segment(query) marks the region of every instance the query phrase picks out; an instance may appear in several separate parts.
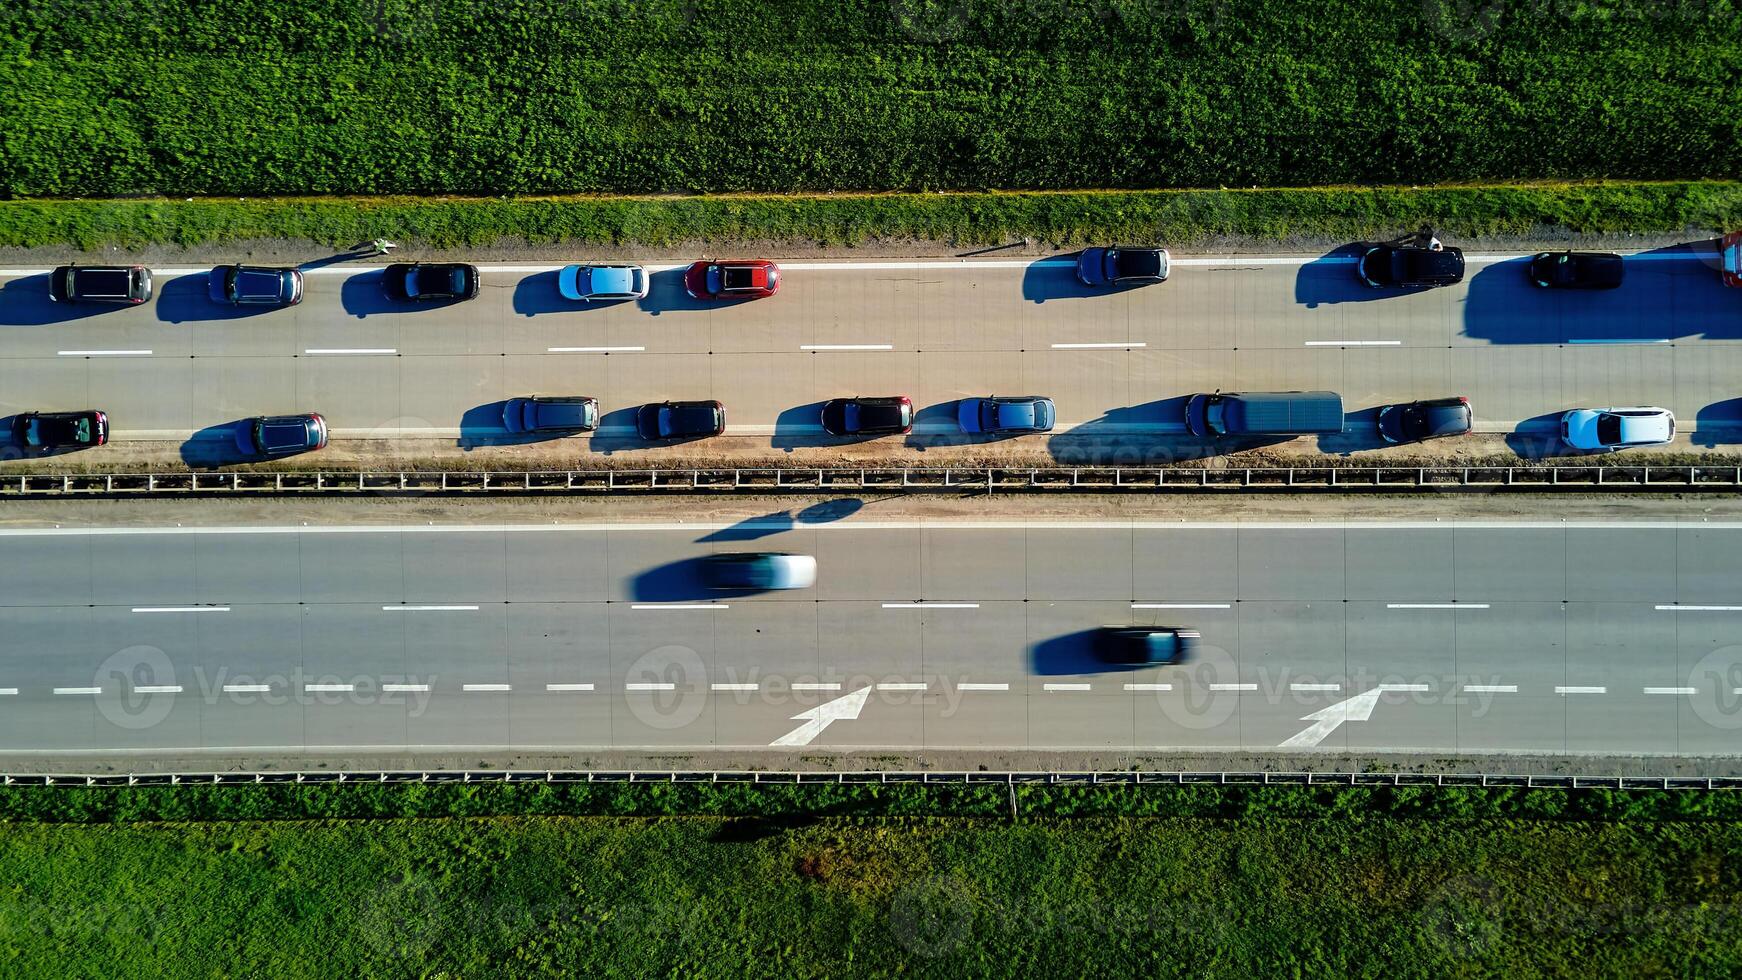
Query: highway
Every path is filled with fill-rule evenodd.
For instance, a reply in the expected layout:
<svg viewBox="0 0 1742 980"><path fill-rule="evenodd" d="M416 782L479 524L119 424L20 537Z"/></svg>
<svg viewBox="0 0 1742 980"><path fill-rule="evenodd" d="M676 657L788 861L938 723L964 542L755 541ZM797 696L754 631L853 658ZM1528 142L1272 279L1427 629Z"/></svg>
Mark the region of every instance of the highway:
<svg viewBox="0 0 1742 980"><path fill-rule="evenodd" d="M907 393L920 409L913 444L953 434L953 400L988 393L1052 395L1059 406L1060 430L1050 442L1065 457L1082 436L1132 434L1177 439L1182 398L1197 390L1335 389L1351 412L1417 397L1468 394L1484 432L1550 431L1552 415L1569 407L1650 404L1672 408L1697 444L1731 443L1742 417L1742 291L1722 288L1709 242L1631 256L1624 288L1610 293L1548 293L1525 284L1520 257L1471 255L1471 275L1458 287L1405 294L1375 292L1355 281L1348 256L1177 257L1170 282L1108 294L1078 286L1068 259L881 262L786 261L782 293L770 299L720 307L685 298L676 268L656 265L647 301L588 309L559 299L553 266L485 266L483 294L473 301L430 309L389 304L380 294L378 266L310 264L305 301L295 308L240 314L207 300L204 269L157 269L157 297L136 309L56 305L46 299L46 269L0 271L0 412L97 407L109 413L116 439L224 442L236 420L259 414L320 411L339 439L440 436L469 444L499 441L501 400L527 394L590 394L606 411L593 449L634 450L629 417L637 404L667 399L716 398L727 404L730 434L790 444L825 444L815 418L820 401L840 395Z"/></svg>
<svg viewBox="0 0 1742 980"><path fill-rule="evenodd" d="M796 747L1302 751L1732 755L1742 748L1742 523L1215 524L881 521L852 516L826 523L667 524L1 529L0 755L366 752ZM700 586L694 564L709 552L773 550L816 554L821 574L813 590L721 596ZM1199 658L1186 666L1109 669L1088 654L1088 630L1119 622L1193 625L1204 634Z"/></svg>

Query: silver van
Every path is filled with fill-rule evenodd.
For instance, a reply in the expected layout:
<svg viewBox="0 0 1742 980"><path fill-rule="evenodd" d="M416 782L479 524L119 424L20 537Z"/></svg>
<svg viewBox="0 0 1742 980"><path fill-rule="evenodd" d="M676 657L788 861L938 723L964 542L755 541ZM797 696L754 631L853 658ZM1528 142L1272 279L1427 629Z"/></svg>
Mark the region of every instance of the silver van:
<svg viewBox="0 0 1742 980"><path fill-rule="evenodd" d="M1335 392L1315 391L1229 393L1219 392L1194 394L1186 403L1185 423L1189 432L1196 436L1213 438L1248 435L1296 435L1341 432L1345 423L1341 396Z"/></svg>

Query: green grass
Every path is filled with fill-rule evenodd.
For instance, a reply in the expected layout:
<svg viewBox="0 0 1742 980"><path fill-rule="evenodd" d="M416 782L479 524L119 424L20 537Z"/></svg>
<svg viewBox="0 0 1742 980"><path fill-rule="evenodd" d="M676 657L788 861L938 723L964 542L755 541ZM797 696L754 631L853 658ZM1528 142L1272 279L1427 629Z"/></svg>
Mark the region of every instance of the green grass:
<svg viewBox="0 0 1742 980"><path fill-rule="evenodd" d="M1417 189L1277 189L1273 190L684 197L579 197L536 199L360 199L69 201L0 201L0 246L135 247L163 243L191 246L267 238L303 239L341 248L382 235L406 242L447 247L479 246L508 241L662 247L691 242L785 242L848 246L879 240L924 240L969 246L1004 244L1026 238L1060 248L1111 240L1160 242L1182 247L1219 238L1357 240L1433 224L1450 236L1525 235L1561 228L1584 234L1680 234L1742 226L1742 182L1702 182L1503 185Z"/></svg>
<svg viewBox="0 0 1742 980"><path fill-rule="evenodd" d="M1742 969L1741 905L1742 795L1732 793L1187 787L1104 789L1021 787L1016 822L1003 787L444 786L0 790L1 971L7 976L698 976L705 977L938 976L1732 976Z"/></svg>
<svg viewBox="0 0 1742 980"><path fill-rule="evenodd" d="M1258 0L588 0L219 0L117 4L23 0L0 7L0 195L629 192L1231 186L1534 179L1727 177L1742 172L1742 21L1733 0L1497 0L1335 0L1307 5Z"/></svg>

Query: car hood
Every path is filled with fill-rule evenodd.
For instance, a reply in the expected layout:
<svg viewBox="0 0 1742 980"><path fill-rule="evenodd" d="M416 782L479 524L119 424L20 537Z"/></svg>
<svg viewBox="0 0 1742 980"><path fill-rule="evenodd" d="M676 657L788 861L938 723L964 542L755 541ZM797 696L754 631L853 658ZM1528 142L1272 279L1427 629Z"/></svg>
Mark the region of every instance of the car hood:
<svg viewBox="0 0 1742 980"><path fill-rule="evenodd" d="M563 268L558 274L558 286L560 294L565 298L573 300L578 300L582 298L582 284L586 281L583 272L583 267L576 265Z"/></svg>

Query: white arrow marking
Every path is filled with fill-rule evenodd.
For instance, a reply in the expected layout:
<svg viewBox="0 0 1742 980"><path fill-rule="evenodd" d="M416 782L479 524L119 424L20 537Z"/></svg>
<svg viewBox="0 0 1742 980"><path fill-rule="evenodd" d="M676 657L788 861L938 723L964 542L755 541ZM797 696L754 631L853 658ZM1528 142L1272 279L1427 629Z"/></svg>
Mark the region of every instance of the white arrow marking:
<svg viewBox="0 0 1742 980"><path fill-rule="evenodd" d="M803 720L804 724L770 744L775 747L794 747L808 745L827 727L835 721L857 719L873 687L868 685L853 692L792 716L792 720Z"/></svg>
<svg viewBox="0 0 1742 980"><path fill-rule="evenodd" d="M1311 726L1282 743L1279 747L1290 748L1314 747L1344 722L1368 720L1375 705L1384 688L1375 688L1303 717L1301 720L1314 722Z"/></svg>

